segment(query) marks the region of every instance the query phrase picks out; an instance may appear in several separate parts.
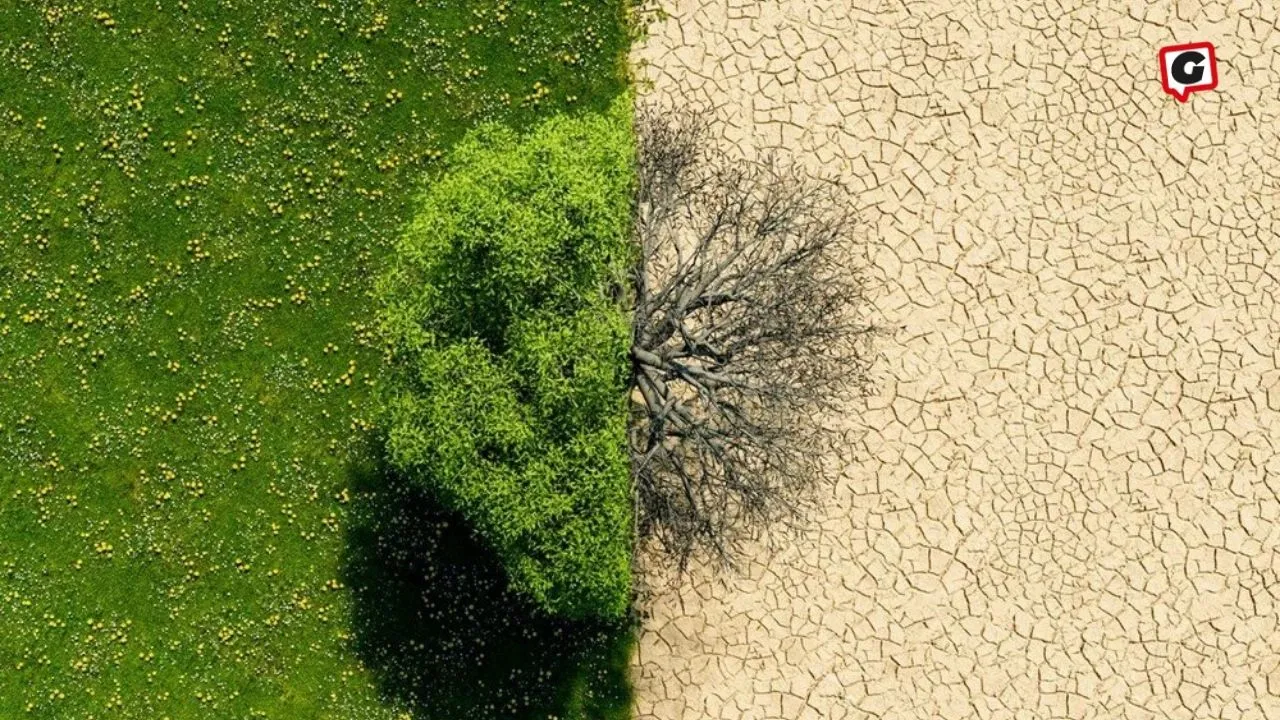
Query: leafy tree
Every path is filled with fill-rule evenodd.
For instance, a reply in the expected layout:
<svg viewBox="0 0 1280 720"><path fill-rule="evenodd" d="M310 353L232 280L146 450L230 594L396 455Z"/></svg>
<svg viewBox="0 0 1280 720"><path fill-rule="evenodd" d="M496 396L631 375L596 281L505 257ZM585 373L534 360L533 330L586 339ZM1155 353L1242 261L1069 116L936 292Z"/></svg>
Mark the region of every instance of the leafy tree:
<svg viewBox="0 0 1280 720"><path fill-rule="evenodd" d="M417 214L400 241L393 265L378 286L392 372L381 393L386 413L388 455L392 465L467 520L504 563L511 584L550 612L569 617L617 616L625 612L630 601L633 522L627 434L631 323L620 296L635 255L629 238L635 166L629 99L622 99L605 115L553 118L524 136L494 123L479 128L454 149L447 171L422 194Z"/></svg>

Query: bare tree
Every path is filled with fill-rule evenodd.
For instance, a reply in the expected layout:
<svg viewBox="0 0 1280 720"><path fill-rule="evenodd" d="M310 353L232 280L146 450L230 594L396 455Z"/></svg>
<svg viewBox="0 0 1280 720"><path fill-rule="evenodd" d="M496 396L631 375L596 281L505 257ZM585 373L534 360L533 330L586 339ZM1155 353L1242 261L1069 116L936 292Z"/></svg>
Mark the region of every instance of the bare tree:
<svg viewBox="0 0 1280 720"><path fill-rule="evenodd" d="M632 348L634 417L630 434L638 532L676 558L681 569L694 554L731 564L745 539L778 522L797 519L824 471L820 449L831 428L832 413L868 388L873 327L856 317L865 297L849 240L854 217L841 187L781 167L773 158L760 163L730 160L708 141L708 123L699 114L649 106L638 111L638 182L633 227L641 258L634 276L635 316Z"/></svg>

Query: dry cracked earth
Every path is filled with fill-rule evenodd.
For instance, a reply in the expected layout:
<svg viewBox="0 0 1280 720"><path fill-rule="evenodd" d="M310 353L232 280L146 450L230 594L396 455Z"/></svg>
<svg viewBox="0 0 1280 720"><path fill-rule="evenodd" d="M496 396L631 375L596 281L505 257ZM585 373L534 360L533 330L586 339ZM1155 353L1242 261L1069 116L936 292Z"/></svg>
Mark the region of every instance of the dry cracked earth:
<svg viewBox="0 0 1280 720"><path fill-rule="evenodd" d="M882 342L878 394L849 415L851 431L832 459L842 469L801 541L730 574L699 573L654 599L635 665L640 717L647 719L1036 718L1280 718L1280 260L1275 215L1280 186L1280 27L1273 4L1091 0L668 0L634 55L650 96L714 106L723 140L752 157L774 149L854 188L878 320L897 330ZM1181 104L1161 91L1155 52L1162 45L1204 40L1216 43L1220 86Z"/></svg>

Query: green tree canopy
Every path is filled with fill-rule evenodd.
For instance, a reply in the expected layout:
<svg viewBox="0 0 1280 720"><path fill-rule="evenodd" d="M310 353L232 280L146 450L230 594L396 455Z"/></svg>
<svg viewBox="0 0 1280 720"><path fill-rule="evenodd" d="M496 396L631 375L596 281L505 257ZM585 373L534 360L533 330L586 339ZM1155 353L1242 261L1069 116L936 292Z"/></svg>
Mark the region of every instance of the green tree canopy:
<svg viewBox="0 0 1280 720"><path fill-rule="evenodd" d="M627 609L631 584L632 512L626 431L630 317L618 297L633 256L629 239L634 153L629 100L622 99L605 115L553 118L523 136L496 123L480 127L454 149L447 171L423 193L417 214L400 241L394 264L379 284L383 327L391 346L392 372L383 394L391 463L465 518L503 560L512 584L551 612L570 617L617 616Z"/></svg>

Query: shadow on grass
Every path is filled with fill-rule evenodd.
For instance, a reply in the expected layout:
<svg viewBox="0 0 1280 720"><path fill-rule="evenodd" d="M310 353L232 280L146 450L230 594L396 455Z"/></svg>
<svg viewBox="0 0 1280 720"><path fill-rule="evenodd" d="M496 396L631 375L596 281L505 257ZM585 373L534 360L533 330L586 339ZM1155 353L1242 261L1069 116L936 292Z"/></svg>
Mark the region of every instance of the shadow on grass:
<svg viewBox="0 0 1280 720"><path fill-rule="evenodd" d="M495 558L456 517L445 511L427 494L382 466L355 472L353 516L348 531L344 581L353 594L353 632L357 653L374 674L385 699L408 709L416 720L497 719L623 720L631 716L631 691L627 670L634 638L633 625L627 619L612 623L567 621L546 616L507 589L502 569Z"/></svg>

